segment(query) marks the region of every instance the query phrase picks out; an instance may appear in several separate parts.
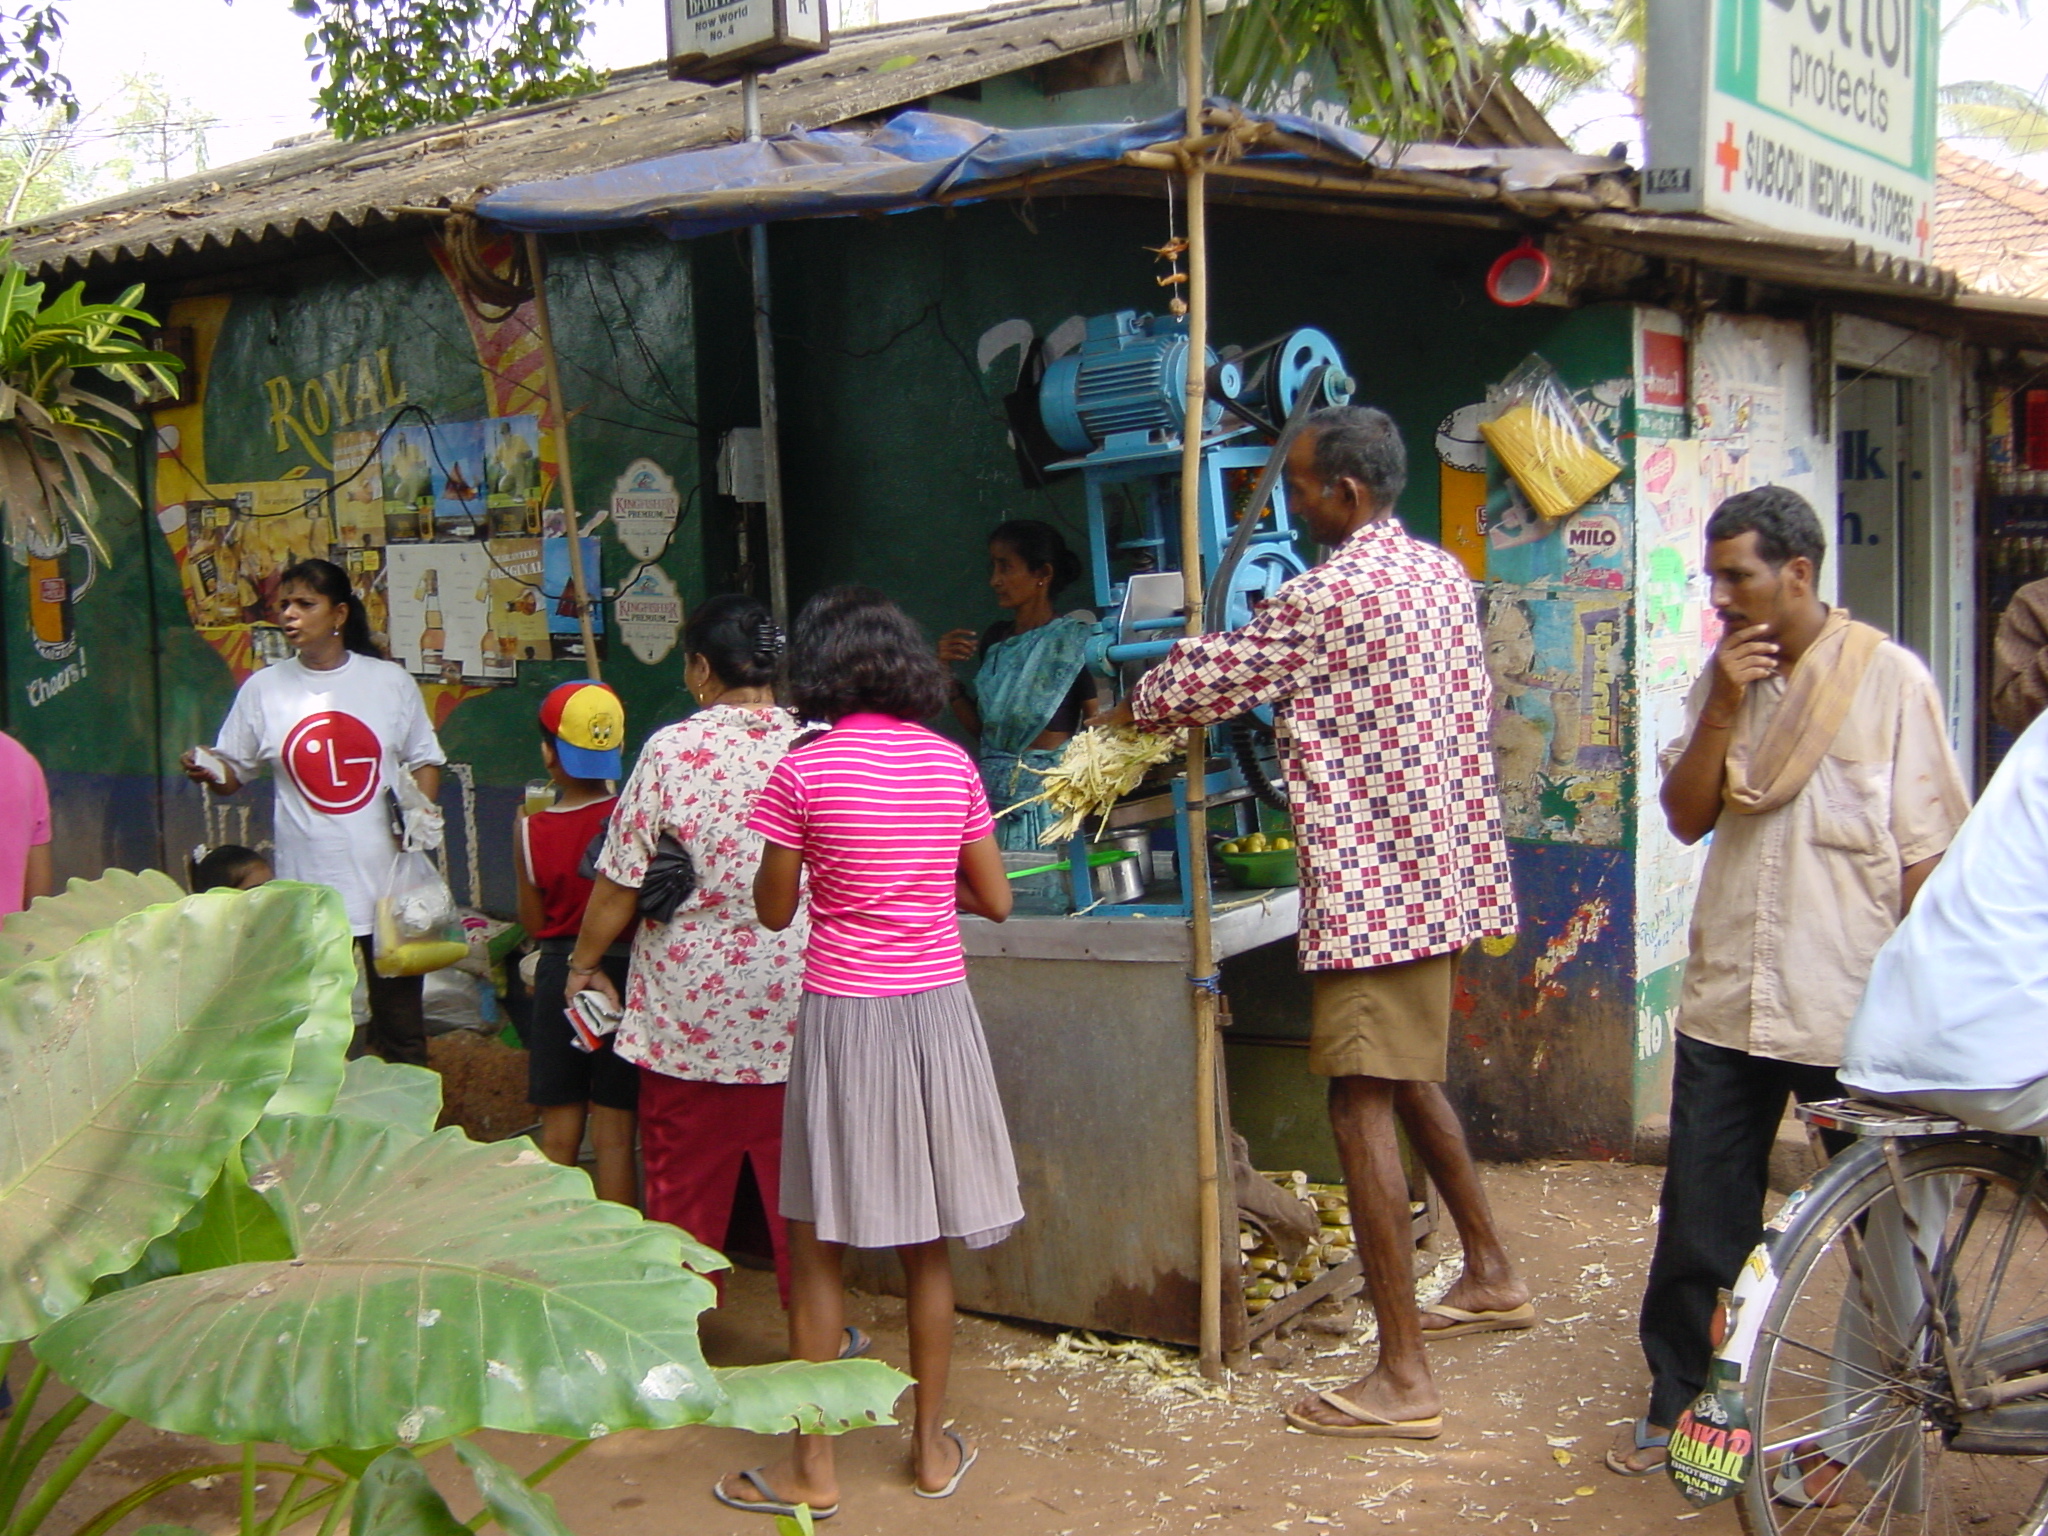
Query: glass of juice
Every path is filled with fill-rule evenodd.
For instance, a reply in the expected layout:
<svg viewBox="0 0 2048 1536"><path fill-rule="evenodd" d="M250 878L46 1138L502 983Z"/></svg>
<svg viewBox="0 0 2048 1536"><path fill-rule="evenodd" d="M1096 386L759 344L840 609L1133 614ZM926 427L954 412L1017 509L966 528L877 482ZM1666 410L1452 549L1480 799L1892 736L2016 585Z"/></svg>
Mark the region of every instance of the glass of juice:
<svg viewBox="0 0 2048 1536"><path fill-rule="evenodd" d="M528 782L524 790L523 809L528 816L539 814L552 808L556 800L556 787L551 780L536 779Z"/></svg>

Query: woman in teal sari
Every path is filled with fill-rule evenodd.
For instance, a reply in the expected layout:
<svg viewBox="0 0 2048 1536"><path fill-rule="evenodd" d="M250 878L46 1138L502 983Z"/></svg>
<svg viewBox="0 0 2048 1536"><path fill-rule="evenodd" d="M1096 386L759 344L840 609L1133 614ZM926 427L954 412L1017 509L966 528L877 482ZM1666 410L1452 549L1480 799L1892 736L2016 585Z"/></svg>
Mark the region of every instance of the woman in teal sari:
<svg viewBox="0 0 2048 1536"><path fill-rule="evenodd" d="M989 537L990 583L998 604L1012 614L978 636L970 629L954 629L939 640L939 657L949 664L978 659L979 667L972 687L955 680L951 707L962 725L979 738L979 768L997 823L998 845L1005 849L1032 849L1054 817L1043 804L1010 810L1040 792L1039 770L1049 767L1080 723L1094 697L1093 683L1083 669L1083 649L1096 617L1085 609L1056 615L1054 597L1081 574L1081 561L1053 526L1038 520L1014 520L999 525Z"/></svg>

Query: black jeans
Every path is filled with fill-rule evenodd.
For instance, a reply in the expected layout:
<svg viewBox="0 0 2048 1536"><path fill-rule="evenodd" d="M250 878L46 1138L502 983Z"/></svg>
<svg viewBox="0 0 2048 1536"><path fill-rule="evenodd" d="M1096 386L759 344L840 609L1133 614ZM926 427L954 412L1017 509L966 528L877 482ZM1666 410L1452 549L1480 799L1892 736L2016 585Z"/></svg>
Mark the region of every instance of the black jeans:
<svg viewBox="0 0 2048 1536"><path fill-rule="evenodd" d="M1834 1070L1757 1056L1679 1035L1676 1044L1669 1150L1655 1247L1639 1318L1639 1335L1653 1381L1648 1416L1651 1424L1668 1429L1706 1386L1712 1357L1711 1318L1721 1289L1732 1286L1751 1250L1760 1242L1772 1147L1790 1095L1804 1102L1842 1095Z"/></svg>
<svg viewBox="0 0 2048 1536"><path fill-rule="evenodd" d="M372 956L372 939L362 935L356 939L365 967L369 1019L360 1042L360 1054L373 1054L388 1062L428 1066L428 1058L423 1005L423 976L382 977L377 973Z"/></svg>

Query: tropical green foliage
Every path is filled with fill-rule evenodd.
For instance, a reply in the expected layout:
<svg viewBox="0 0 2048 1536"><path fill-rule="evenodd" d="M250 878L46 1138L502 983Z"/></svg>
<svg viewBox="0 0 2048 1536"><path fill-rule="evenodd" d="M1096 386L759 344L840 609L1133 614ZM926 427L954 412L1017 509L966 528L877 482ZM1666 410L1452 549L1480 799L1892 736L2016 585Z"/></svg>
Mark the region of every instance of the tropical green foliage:
<svg viewBox="0 0 2048 1536"><path fill-rule="evenodd" d="M318 109L342 139L361 139L428 124L454 122L493 108L539 103L596 89L604 79L579 59L586 0L292 0L293 11L315 23L306 44L315 64Z"/></svg>
<svg viewBox="0 0 2048 1536"><path fill-rule="evenodd" d="M596 89L605 79L579 57L589 0L288 0L294 13L314 24L305 42L319 111L342 139L359 139L424 125L453 122L495 108L539 103ZM59 4L0 0L0 118L20 101L58 110L69 120L78 117L79 105L68 80L55 67L66 19ZM121 127L141 134L132 158L166 164L194 153L203 168L204 129L166 98L163 112Z"/></svg>
<svg viewBox="0 0 2048 1536"><path fill-rule="evenodd" d="M1940 109L1944 127L1952 136L1992 140L2015 155L2048 152L2048 104L2041 95L1998 82L1974 81L1946 85L1940 91Z"/></svg>
<svg viewBox="0 0 2048 1536"><path fill-rule="evenodd" d="M95 170L81 153L81 120L67 115L61 108L51 107L0 122L0 225L36 219L90 198L96 182Z"/></svg>
<svg viewBox="0 0 2048 1536"><path fill-rule="evenodd" d="M483 1145L434 1126L439 1080L419 1068L341 1061L348 1037L349 931L333 891L290 883L141 904L168 887L159 875L74 884L0 929L0 1338L32 1338L38 1363L0 1440L0 1536L30 1536L130 1418L242 1448L240 1462L178 1471L137 1488L86 1522L77 1536L102 1536L177 1483L226 1472L242 1479L242 1536L273 1536L306 1515L351 1516L355 1536L458 1536L464 1531L413 1456L453 1440L489 1515L517 1536L567 1536L558 1514L531 1486L598 1434L709 1421L765 1432L796 1425L826 1433L883 1421L907 1379L872 1360L715 1371L701 1357L695 1326L722 1258L674 1229L594 1198L584 1174L548 1163L528 1141ZM567 1436L572 1446L525 1480L458 1437L483 1426ZM79 1394L26 1430L46 1389L59 1381ZM46 1469L63 1431L95 1414L78 1445ZM283 1444L305 1454L299 1462L259 1462L257 1444ZM283 1489L259 1515L257 1478Z"/></svg>
<svg viewBox="0 0 2048 1536"><path fill-rule="evenodd" d="M1640 115L1644 107L1648 0L1541 0L1539 5L1481 9L1481 47L1490 68L1512 79L1539 109L1547 113L1583 91L1611 91L1627 99L1630 111Z"/></svg>
<svg viewBox="0 0 2048 1536"><path fill-rule="evenodd" d="M1327 59L1349 97L1352 120L1407 142L1429 137L1460 114L1482 62L1459 0L1240 0L1218 16L1213 81L1219 93L1253 106L1266 106L1287 95L1310 59ZM1163 22L1177 22L1186 0L1164 0L1156 16Z"/></svg>
<svg viewBox="0 0 2048 1536"><path fill-rule="evenodd" d="M10 543L46 547L68 540L70 525L82 529L104 561L108 553L93 524L97 503L88 471L97 472L133 500L136 492L116 467L110 447L123 439L119 427L140 430L140 419L123 405L82 385L78 374L87 368L138 393L170 388L179 360L149 347L142 334L156 322L139 307L142 285L133 286L112 303L87 304L81 282L45 304L45 288L10 258L11 241L0 241L0 505Z"/></svg>
<svg viewBox="0 0 2048 1536"><path fill-rule="evenodd" d="M28 1339L85 1303L96 1280L132 1266L150 1240L169 1229L206 1193L229 1154L253 1128L289 1069L321 945L339 918L338 894L282 884L253 892L248 901L199 897L136 912L50 958L20 965L0 979L0 1117L10 1133L0 1140L0 1340Z"/></svg>
<svg viewBox="0 0 2048 1536"><path fill-rule="evenodd" d="M11 102L24 99L40 108L55 108L69 118L76 118L79 106L69 81L58 69L56 63L65 18L59 6L47 0L25 3L0 3L0 117Z"/></svg>

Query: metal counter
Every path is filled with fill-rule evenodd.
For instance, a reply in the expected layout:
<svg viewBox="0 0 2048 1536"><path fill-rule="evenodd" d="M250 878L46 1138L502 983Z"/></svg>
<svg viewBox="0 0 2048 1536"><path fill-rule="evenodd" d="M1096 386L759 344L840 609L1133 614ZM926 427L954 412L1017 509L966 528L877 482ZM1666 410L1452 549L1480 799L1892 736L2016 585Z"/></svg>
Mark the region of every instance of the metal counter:
<svg viewBox="0 0 2048 1536"><path fill-rule="evenodd" d="M1015 1236L990 1250L954 1252L959 1304L969 1310L1180 1343L1199 1339L1198 1220L1195 1154L1195 1039L1187 978L1188 936L1184 919L1076 916L961 922L971 987L981 1014L1019 1165L1026 1220ZM1218 960L1292 938L1298 923L1298 892L1291 889L1220 897L1213 916ZM1227 1164L1228 1135L1218 1135L1226 1162L1220 1180L1227 1277L1236 1273L1236 1206ZM900 1278L864 1256L856 1269L865 1283L900 1291ZM1226 1345L1244 1329L1244 1313L1225 1296Z"/></svg>

